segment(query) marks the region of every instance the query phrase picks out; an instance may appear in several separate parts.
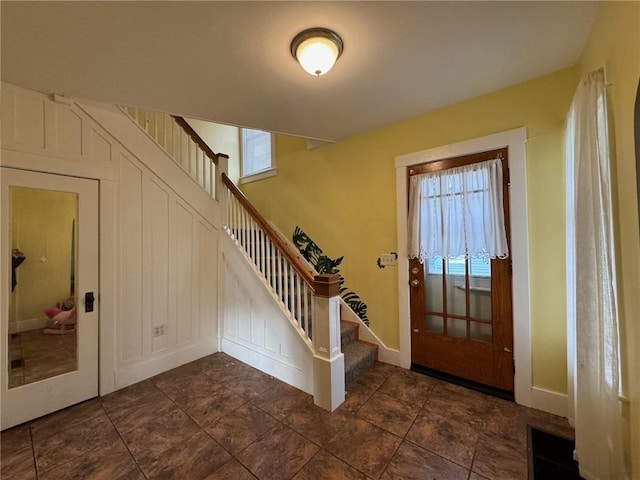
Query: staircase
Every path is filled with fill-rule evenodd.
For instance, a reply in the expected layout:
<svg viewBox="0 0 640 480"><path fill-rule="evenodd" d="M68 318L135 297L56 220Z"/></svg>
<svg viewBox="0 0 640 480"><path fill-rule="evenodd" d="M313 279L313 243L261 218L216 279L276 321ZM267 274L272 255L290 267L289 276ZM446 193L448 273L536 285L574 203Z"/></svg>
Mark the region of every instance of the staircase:
<svg viewBox="0 0 640 480"><path fill-rule="evenodd" d="M340 320L341 338L341 347L345 360L345 385L347 388L357 381L377 360L378 354L378 347L377 345L359 340L359 325L354 322Z"/></svg>
<svg viewBox="0 0 640 480"><path fill-rule="evenodd" d="M346 318L351 320L350 311L338 312L336 302L339 298L338 274L319 274L299 254L296 248L264 219L226 174L228 156L214 153L182 118L128 107L123 109L205 192L215 199L221 210L221 226L245 257L269 291L297 336L305 343L303 349L281 351L276 341L268 347L259 333L256 342L244 347L240 344L247 339L230 335L228 348L236 349L236 354L245 355L277 376L281 374L289 383L314 394L314 403L332 412L344 399L344 389L352 384L377 361L379 346L359 340L360 322L340 320ZM341 346L337 345L338 322L340 322ZM345 376L344 381L334 375L344 369ZM340 298L341 308L349 308ZM293 351L296 358L290 366ZM309 378L313 379L312 385L306 382Z"/></svg>

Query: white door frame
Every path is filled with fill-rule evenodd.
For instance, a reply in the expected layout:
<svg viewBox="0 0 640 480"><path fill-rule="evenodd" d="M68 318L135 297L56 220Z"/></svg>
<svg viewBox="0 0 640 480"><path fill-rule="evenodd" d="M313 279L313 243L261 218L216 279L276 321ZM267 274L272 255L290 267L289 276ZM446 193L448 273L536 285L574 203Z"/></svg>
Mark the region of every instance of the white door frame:
<svg viewBox="0 0 640 480"><path fill-rule="evenodd" d="M8 220L10 216L10 187L14 185L23 187L47 189L78 194L77 230L79 237L77 258L80 263L76 283L76 304L79 326L77 333L77 369L20 386L8 389L8 359L5 351L0 361L3 380L1 387L3 399L1 428L8 428L93 397L98 395L99 341L99 301L92 312L86 312L83 296L86 291L93 291L99 298L99 237L98 232L99 184L96 180L15 169L3 167L1 173L3 183L1 216L3 220L1 231L3 248L2 269L5 274L9 271L7 250L10 245L10 226ZM3 313L0 331L3 348L7 346L8 332L7 318ZM2 277L2 303L8 302L8 274Z"/></svg>
<svg viewBox="0 0 640 480"><path fill-rule="evenodd" d="M499 133L396 157L395 161L396 173L398 256L399 320L400 358L402 367L409 368L411 364L411 335L407 236L408 224L408 204L407 171L410 166L507 147L509 151L510 180L511 254L513 265L512 287L513 291L514 350L515 368L514 391L516 403L532 407L532 382L530 317L528 235L525 149L526 139L525 127Z"/></svg>

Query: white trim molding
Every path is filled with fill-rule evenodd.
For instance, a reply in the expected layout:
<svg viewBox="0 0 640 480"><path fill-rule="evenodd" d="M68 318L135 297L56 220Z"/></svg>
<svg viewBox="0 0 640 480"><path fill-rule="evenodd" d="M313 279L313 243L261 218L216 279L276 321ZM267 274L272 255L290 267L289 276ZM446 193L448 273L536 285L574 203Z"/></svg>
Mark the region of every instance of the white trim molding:
<svg viewBox="0 0 640 480"><path fill-rule="evenodd" d="M532 387L531 392L532 407L536 409L540 410L566 418L568 417L568 398L567 394L564 394L537 387Z"/></svg>
<svg viewBox="0 0 640 480"><path fill-rule="evenodd" d="M510 180L511 242L511 256L513 264L513 319L514 323L515 399L518 404L532 407L532 374L530 317L527 202L525 149L526 141L526 128L520 128L396 157L395 161L396 173L398 256L399 319L400 355L401 366L409 368L411 364L411 352L408 261L407 244L407 216L408 208L407 171L409 166L506 147L509 151Z"/></svg>

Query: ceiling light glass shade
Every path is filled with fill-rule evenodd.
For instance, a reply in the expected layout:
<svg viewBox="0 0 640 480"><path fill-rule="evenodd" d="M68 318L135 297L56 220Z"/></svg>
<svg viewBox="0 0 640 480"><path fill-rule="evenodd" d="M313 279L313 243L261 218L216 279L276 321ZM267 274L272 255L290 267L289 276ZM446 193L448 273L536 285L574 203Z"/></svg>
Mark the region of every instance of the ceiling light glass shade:
<svg viewBox="0 0 640 480"><path fill-rule="evenodd" d="M312 75L319 76L323 75L331 69L341 54L343 47L343 43L341 39L335 32L322 28L312 28L304 31L298 34L293 40L291 46L291 53L305 70Z"/></svg>

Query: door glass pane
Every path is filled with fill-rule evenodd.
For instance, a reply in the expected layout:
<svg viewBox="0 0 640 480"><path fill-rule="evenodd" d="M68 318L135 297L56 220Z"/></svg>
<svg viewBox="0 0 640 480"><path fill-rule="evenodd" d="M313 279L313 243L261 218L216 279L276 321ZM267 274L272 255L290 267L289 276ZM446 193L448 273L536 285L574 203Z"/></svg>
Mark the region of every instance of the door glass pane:
<svg viewBox="0 0 640 480"><path fill-rule="evenodd" d="M425 299L425 310L429 312L444 312L443 307L443 289L441 269L442 260L437 260L436 262L440 263L440 273L434 272L432 271L431 260L429 264L425 263L424 271L425 271L424 285Z"/></svg>
<svg viewBox="0 0 640 480"><path fill-rule="evenodd" d="M470 266L471 271L469 281L470 287L469 304L471 317L478 319L491 320L491 275L490 260L485 261L481 259L472 259Z"/></svg>
<svg viewBox="0 0 640 480"><path fill-rule="evenodd" d="M444 330L444 322L443 317L434 315L426 315L426 330L433 333L438 333L442 334Z"/></svg>
<svg viewBox="0 0 640 480"><path fill-rule="evenodd" d="M452 315L467 316L466 299L465 268L465 261L463 257L458 259L448 259L446 262L446 275L447 297L447 313Z"/></svg>
<svg viewBox="0 0 640 480"><path fill-rule="evenodd" d="M467 334L467 321L462 319L448 318L447 321L447 335L453 337L462 338L466 338Z"/></svg>
<svg viewBox="0 0 640 480"><path fill-rule="evenodd" d="M8 333L9 337L9 389L72 371L77 370L76 312L75 303L75 282L77 271L77 240L78 199L75 193L62 192L21 187L10 187L10 202L11 280Z"/></svg>
<svg viewBox="0 0 640 480"><path fill-rule="evenodd" d="M490 343L492 340L492 328L491 324L482 323L471 321L470 330L470 335L472 340L476 340L488 342Z"/></svg>

